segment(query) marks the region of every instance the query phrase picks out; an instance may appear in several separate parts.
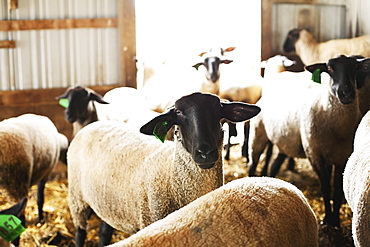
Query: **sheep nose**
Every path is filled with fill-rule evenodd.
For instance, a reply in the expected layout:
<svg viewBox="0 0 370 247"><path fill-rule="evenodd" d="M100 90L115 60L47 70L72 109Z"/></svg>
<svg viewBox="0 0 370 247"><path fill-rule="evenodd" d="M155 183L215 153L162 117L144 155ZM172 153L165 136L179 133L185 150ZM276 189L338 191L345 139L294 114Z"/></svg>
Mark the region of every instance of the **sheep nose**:
<svg viewBox="0 0 370 247"><path fill-rule="evenodd" d="M194 159L198 164L207 164L214 163L217 161L218 157L218 153L216 149L208 148L201 148L203 149L198 148L196 151Z"/></svg>

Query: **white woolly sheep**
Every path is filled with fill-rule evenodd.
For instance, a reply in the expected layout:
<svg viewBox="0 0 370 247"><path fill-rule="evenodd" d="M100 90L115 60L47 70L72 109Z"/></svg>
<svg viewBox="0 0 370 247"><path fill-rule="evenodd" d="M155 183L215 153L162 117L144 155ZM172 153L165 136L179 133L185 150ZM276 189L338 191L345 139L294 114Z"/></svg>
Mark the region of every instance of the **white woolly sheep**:
<svg viewBox="0 0 370 247"><path fill-rule="evenodd" d="M278 170L286 156L301 158L308 158L320 181L320 188L325 204L325 214L324 223L333 226L339 226L339 211L343 197L342 175L347 160L352 151L354 134L361 117L355 79L357 70L363 69L368 70L367 64L370 60L364 60L359 62L353 57L340 56L334 59L330 59L327 64L323 63L307 66L306 69L312 72L319 68L320 72L327 72L333 80L329 83L309 88L303 86L300 90L298 86L280 85L290 89L277 94L273 92L264 95L258 103L262 110L258 116L250 121L251 128L249 145L251 157L251 164L249 170L250 174L255 171L260 155L270 141L279 148L279 155L272 165L270 175ZM331 188L331 172L334 165L334 189ZM333 189L333 210L330 202Z"/></svg>
<svg viewBox="0 0 370 247"><path fill-rule="evenodd" d="M22 226L25 227L24 223L25 221L24 212L27 202L27 197L25 197L18 203L7 209L1 210L0 215L12 215L20 219L21 221ZM0 237L0 246L3 247L10 247L19 246L20 238L19 236L15 238L15 239L11 241L11 243ZM16 229L13 228L13 224L12 224L2 230L3 233L13 233L11 232ZM13 220L12 219L12 223L13 223ZM10 234L5 234L8 235Z"/></svg>
<svg viewBox="0 0 370 247"><path fill-rule="evenodd" d="M276 74L285 71L287 67L290 67L296 63L285 56L280 55L276 55L266 60L261 62L261 67L265 68L263 79L259 76L252 77L240 76L235 76L235 73L231 74L223 75L220 85L220 91L219 95L221 99L226 99L230 101L236 101L254 104L261 98L262 92L262 87L265 83L264 84L265 79L271 78ZM247 157L248 162L248 147L249 127L249 123L247 120L244 127L244 142L242 148L242 156ZM229 135L228 142L226 149L225 159L229 159L231 143L230 140L232 135ZM236 130L232 123L228 123L231 130L235 132L233 136L236 136Z"/></svg>
<svg viewBox="0 0 370 247"><path fill-rule="evenodd" d="M219 123L222 118L235 122L244 121L256 115L260 110L257 106L236 102L229 103L220 101L219 97L211 94L194 93L176 100L174 107L155 118L140 128L140 132L126 124L113 121L98 121L87 126L80 131L71 142L67 157L68 162L69 204L76 230L76 246L82 246L86 235L87 220L92 211L108 224L116 229L129 233L134 233L205 194L223 185L224 179L223 175L222 148L223 132ZM148 136L141 134L156 135L163 138L165 133L175 124L175 140L161 143L152 136ZM110 238L103 240L104 244L108 244Z"/></svg>
<svg viewBox="0 0 370 247"><path fill-rule="evenodd" d="M163 219L152 224L128 238L109 247L140 246L149 246L153 247L172 246L180 247L184 246L233 246L318 246L318 227L316 217L314 213L303 194L298 188L291 184L279 179L265 177L261 178L242 178L231 182L199 198L182 208L172 213Z"/></svg>
<svg viewBox="0 0 370 247"><path fill-rule="evenodd" d="M370 157L369 153L370 147L370 110L362 119L357 129L354 142L354 150L347 162L343 177L343 188L345 197L353 213L352 222L352 230L355 246L367 246L370 242L369 228L370 222L370 205L369 201L370 195Z"/></svg>
<svg viewBox="0 0 370 247"><path fill-rule="evenodd" d="M90 88L79 86L74 87L69 87L63 95L57 97L57 99L68 99L69 104L65 111L65 117L67 121L73 124L73 136L75 136L78 131L87 125L98 120L111 120L127 122L135 126L140 126L159 114L149 109L149 104L143 94L135 88L127 87L121 87L115 88L107 92L103 97Z"/></svg>
<svg viewBox="0 0 370 247"><path fill-rule="evenodd" d="M162 113L179 98L184 95L190 94L197 91L216 94L219 94L220 85L219 81L220 75L220 64L228 64L233 61L225 58L224 53L232 51L236 47L231 47L226 49L219 48L217 49L212 49L208 52L204 52L199 55L201 57L201 61L192 66L189 65L189 61L184 61L180 60L167 62L161 66L160 70L156 71L152 77L146 81L144 87L139 89L146 97L150 104L150 109Z"/></svg>
<svg viewBox="0 0 370 247"><path fill-rule="evenodd" d="M59 160L64 160L68 146L68 141L66 137L58 132L52 121L48 117L32 114L25 114L20 116L3 120L0 124L0 191L4 193L11 202L18 202L28 195L28 192L31 186L38 184L38 192L37 201L39 214L38 219L39 223L43 218L44 188L48 176Z"/></svg>
<svg viewBox="0 0 370 247"><path fill-rule="evenodd" d="M305 29L294 29L289 31L286 39L284 43L283 48L285 52L291 52L295 51L305 65L325 62L330 59L342 54L349 56L354 55L361 55L365 57L370 57L370 35L366 35L349 39L335 39L324 42L317 42L313 36Z"/></svg>

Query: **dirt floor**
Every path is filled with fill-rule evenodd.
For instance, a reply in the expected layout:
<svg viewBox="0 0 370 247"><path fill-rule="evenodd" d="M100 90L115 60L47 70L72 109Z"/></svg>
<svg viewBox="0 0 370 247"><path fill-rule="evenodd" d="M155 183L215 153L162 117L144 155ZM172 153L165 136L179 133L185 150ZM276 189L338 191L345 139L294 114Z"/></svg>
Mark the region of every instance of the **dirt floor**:
<svg viewBox="0 0 370 247"><path fill-rule="evenodd" d="M52 180L46 184L44 209L45 213L45 223L37 224L36 186L31 187L30 196L26 210L27 230L21 234L21 246L53 246L70 247L75 246L74 239L74 235L75 229L69 212L67 200L67 192L68 184L65 172L57 172ZM302 190L316 214L318 219L318 223L322 222L324 211L323 201L319 194L318 187L318 180L306 159L296 160L296 168L298 173L291 172L285 170L285 165L283 165L278 177L294 184ZM352 214L350 209L347 204L343 204L341 211L341 221L342 227L338 229L327 227L320 224L320 246L354 246L351 237L351 222ZM241 157L241 149L240 145L234 145L231 150L230 161L225 161L225 183L235 179L245 177L247 172L245 165L246 159ZM98 235L100 220L93 216L89 223L89 227L86 244L87 247L98 246ZM118 231L114 234L112 242L116 242L129 236ZM0 194L0 210L11 206ZM263 156L260 161L263 162Z"/></svg>

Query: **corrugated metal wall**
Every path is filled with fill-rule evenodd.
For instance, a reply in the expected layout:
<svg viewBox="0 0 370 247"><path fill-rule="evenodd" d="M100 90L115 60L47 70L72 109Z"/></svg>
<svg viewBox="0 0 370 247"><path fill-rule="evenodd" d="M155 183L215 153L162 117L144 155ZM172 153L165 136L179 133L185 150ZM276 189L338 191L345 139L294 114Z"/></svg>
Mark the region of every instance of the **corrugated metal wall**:
<svg viewBox="0 0 370 247"><path fill-rule="evenodd" d="M0 90L37 89L65 87L76 84L89 86L118 84L119 80L119 65L117 28L80 28L74 29L40 30L0 32L0 40L16 40L16 49L0 49ZM10 11L6 0L0 2L0 20L27 20L81 18L100 18L117 17L117 0L18 0L18 9Z"/></svg>
<svg viewBox="0 0 370 247"><path fill-rule="evenodd" d="M348 26L346 22L346 5L333 5L315 4L317 5L302 4L278 3L273 5L273 15L272 17L273 21L272 32L273 42L272 40L273 50L282 51L282 47L288 32L294 28L308 28L315 38L319 41L323 41L331 39L347 38L348 30Z"/></svg>

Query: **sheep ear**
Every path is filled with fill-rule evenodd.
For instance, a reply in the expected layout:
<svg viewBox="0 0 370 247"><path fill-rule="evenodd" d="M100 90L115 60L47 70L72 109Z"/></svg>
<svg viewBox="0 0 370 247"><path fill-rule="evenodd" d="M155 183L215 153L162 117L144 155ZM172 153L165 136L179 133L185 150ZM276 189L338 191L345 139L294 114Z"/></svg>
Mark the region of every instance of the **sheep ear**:
<svg viewBox="0 0 370 247"><path fill-rule="evenodd" d="M90 92L89 97L90 100L93 100L99 103L104 104L110 104L104 100L102 96L96 93L92 92Z"/></svg>
<svg viewBox="0 0 370 247"><path fill-rule="evenodd" d="M70 94L70 90L68 88L68 91L67 89L65 93L61 95L56 97L57 100L68 98L69 94Z"/></svg>
<svg viewBox="0 0 370 247"><path fill-rule="evenodd" d="M358 59L357 61L359 62L357 66L360 71L365 72L370 72L370 58L366 58L368 59Z"/></svg>
<svg viewBox="0 0 370 247"><path fill-rule="evenodd" d="M225 49L222 50L225 52L229 52L233 51L236 47L229 47Z"/></svg>
<svg viewBox="0 0 370 247"><path fill-rule="evenodd" d="M234 61L232 60L224 59L226 60L221 60L220 63L228 64Z"/></svg>
<svg viewBox="0 0 370 247"><path fill-rule="evenodd" d="M306 70L312 73L316 71L318 69L320 69L320 73L323 72L327 72L327 64L325 63L316 63L318 64L314 64L306 66L305 67Z"/></svg>
<svg viewBox="0 0 370 247"><path fill-rule="evenodd" d="M258 106L250 104L238 102L221 102L222 108L221 117L226 119L232 122L240 122L245 121L255 116L259 113L261 109Z"/></svg>
<svg viewBox="0 0 370 247"><path fill-rule="evenodd" d="M176 114L174 109L173 108L151 120L140 128L140 132L144 134L150 135L154 135L155 136L163 142L165 138L167 133L176 122Z"/></svg>
<svg viewBox="0 0 370 247"><path fill-rule="evenodd" d="M200 62L196 64L191 67L194 67L197 71L199 67L200 66L205 64L202 62Z"/></svg>
<svg viewBox="0 0 370 247"><path fill-rule="evenodd" d="M198 56L202 57L203 55L207 53L208 52L203 52L198 55Z"/></svg>
<svg viewBox="0 0 370 247"><path fill-rule="evenodd" d="M311 80L317 83L321 84L321 73L324 72L328 72L327 69L327 64L325 63L318 63L316 64L310 65L305 67L306 70L312 73L312 77Z"/></svg>

